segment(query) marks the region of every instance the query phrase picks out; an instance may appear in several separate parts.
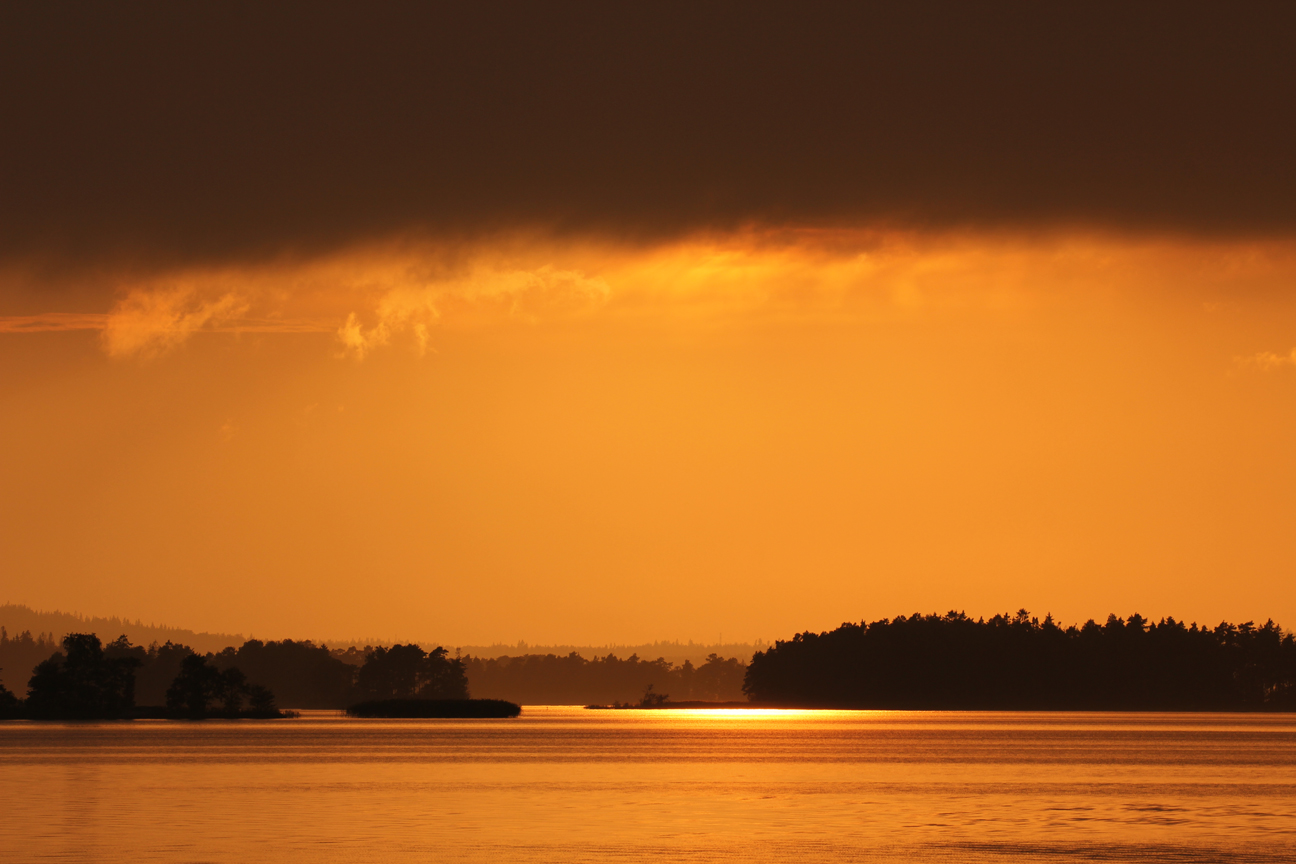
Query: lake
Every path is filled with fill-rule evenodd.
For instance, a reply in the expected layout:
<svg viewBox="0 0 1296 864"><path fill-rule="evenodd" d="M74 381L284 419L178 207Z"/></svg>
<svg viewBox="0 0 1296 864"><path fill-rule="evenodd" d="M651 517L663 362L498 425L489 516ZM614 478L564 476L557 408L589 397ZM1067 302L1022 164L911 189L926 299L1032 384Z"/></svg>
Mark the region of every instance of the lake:
<svg viewBox="0 0 1296 864"><path fill-rule="evenodd" d="M0 723L0 856L2 862L522 862L1015 861L1296 862L1296 715L981 713L804 711L592 711L566 707L529 707L515 720L351 720L332 712L306 712L299 720L262 722Z"/></svg>

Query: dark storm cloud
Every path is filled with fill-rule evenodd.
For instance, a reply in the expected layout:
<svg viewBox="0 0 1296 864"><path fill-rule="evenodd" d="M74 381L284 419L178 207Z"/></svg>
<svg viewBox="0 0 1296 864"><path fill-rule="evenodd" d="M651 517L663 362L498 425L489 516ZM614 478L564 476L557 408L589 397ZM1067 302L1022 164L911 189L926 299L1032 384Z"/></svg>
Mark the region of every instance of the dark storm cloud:
<svg viewBox="0 0 1296 864"><path fill-rule="evenodd" d="M8 3L0 11L0 257L193 261L310 250L407 231L471 233L523 226L648 238L748 222L1016 227L1054 224L1228 234L1290 232L1296 225L1296 4L1188 3L551 3Z"/></svg>

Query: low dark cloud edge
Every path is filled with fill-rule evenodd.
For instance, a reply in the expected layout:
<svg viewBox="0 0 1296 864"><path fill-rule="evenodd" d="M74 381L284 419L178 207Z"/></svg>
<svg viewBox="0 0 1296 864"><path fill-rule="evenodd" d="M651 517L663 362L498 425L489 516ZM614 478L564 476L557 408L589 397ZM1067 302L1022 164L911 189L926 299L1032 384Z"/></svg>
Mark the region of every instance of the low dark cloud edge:
<svg viewBox="0 0 1296 864"><path fill-rule="evenodd" d="M693 233L756 225L889 226L920 230L1085 230L1174 233L1215 238L1288 236L1296 229L1296 5L1288 3L899 3L895 4L655 3L466 4L293 2L224 4L6 4L0 11L0 263L64 267L186 265L316 253L399 235L467 239L520 229L649 243Z"/></svg>

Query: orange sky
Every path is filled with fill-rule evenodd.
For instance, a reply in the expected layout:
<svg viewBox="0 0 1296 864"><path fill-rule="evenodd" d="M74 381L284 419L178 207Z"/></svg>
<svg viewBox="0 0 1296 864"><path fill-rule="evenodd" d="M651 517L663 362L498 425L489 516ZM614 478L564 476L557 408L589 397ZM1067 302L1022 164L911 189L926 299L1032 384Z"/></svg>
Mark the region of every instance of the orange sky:
<svg viewBox="0 0 1296 864"><path fill-rule="evenodd" d="M1080 233L748 230L630 244L516 234L458 243L408 239L252 264L52 275L11 269L7 284L42 287L9 293L0 321L0 452L7 454L0 502L1 600L266 636L420 638L458 644L781 638L845 621L955 608L979 615L1024 607L1069 621L1134 611L1206 621L1256 618L1296 623L1296 498L1295 243Z"/></svg>

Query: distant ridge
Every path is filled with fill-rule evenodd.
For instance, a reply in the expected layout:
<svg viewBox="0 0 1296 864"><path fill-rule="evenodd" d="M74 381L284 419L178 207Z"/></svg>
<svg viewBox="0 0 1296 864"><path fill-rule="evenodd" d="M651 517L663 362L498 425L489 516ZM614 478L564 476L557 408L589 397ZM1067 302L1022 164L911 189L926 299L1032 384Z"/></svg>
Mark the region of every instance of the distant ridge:
<svg viewBox="0 0 1296 864"><path fill-rule="evenodd" d="M6 629L11 637L30 630L33 635L45 633L52 634L56 643L70 632L91 632L108 641L124 634L135 644L146 646L155 641L163 644L168 641L185 644L200 652L217 652L228 646L240 646L245 640L244 635L201 632L180 628L144 623L138 619L133 621L116 617L92 617L58 611L48 612L34 610L24 605L0 604L0 625Z"/></svg>
<svg viewBox="0 0 1296 864"><path fill-rule="evenodd" d="M746 664L755 652L771 646L758 639L755 643L696 643L690 640L686 642L674 641L661 641L639 644L609 644L601 646L577 645L532 645L525 642L514 644L495 643L487 646L457 646L462 655L488 659L505 656L548 655L566 656L574 652L588 660L612 654L623 660L635 654L644 661L662 658L677 666L687 660L696 666L702 664L710 654L716 654L724 658L736 657Z"/></svg>
<svg viewBox="0 0 1296 864"><path fill-rule="evenodd" d="M699 666L713 653L725 658L736 657L746 663L755 651L771 647L759 639L755 642L704 643L689 641L660 641L638 644L577 645L573 644L534 645L523 641L511 644L495 643L488 645L453 645L442 640L424 639L368 639L315 639L316 643L334 649L351 647L388 646L400 642L445 645L466 655L487 659L504 656L543 655L552 654L564 657L574 652L589 660L611 654L624 659L636 654L643 660L665 659L677 665L687 661ZM217 652L228 646L239 647L246 639L245 635L202 632L116 617L86 616L75 613L36 611L25 605L8 603L0 606L0 623L12 637L26 630L34 635L49 634L58 642L69 632L94 632L107 642L124 633L134 644L146 646L154 641L161 643L168 641L184 644L202 653Z"/></svg>

